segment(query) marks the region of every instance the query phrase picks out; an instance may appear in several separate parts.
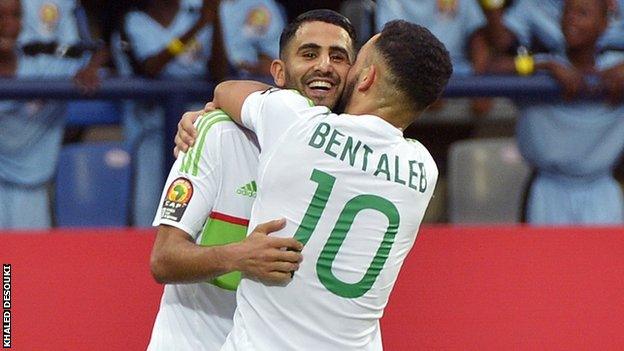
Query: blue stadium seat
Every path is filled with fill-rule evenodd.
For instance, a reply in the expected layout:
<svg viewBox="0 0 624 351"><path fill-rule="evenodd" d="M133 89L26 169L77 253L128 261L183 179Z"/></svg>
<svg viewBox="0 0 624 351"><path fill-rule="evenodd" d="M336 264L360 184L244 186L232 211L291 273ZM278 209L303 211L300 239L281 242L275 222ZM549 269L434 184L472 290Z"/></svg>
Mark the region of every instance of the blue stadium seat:
<svg viewBox="0 0 624 351"><path fill-rule="evenodd" d="M103 100L94 100L90 101L84 100L78 100L74 101L69 101L67 105L66 118L67 126L86 126L100 124L118 124L121 119L121 113L119 103L115 101Z"/></svg>
<svg viewBox="0 0 624 351"><path fill-rule="evenodd" d="M85 227L106 226L127 226L129 217L131 161L130 153L119 142L99 142L95 143L84 143L68 144L61 150L55 186L54 212L57 225L62 227L73 226Z"/></svg>
<svg viewBox="0 0 624 351"><path fill-rule="evenodd" d="M520 221L524 191L531 172L529 167L520 155L514 138L485 138L463 140L455 142L451 145L449 152L448 180L449 222L454 224L461 223L516 223Z"/></svg>

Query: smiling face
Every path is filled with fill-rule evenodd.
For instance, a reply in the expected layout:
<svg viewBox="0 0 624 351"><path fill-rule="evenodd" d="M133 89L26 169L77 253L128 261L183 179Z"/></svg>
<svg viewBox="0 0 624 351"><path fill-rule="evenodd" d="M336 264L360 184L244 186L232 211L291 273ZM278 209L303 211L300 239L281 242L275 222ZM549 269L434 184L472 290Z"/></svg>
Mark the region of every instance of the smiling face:
<svg viewBox="0 0 624 351"><path fill-rule="evenodd" d="M333 108L336 104L342 93L353 56L353 43L347 32L341 27L321 21L305 22L300 26L291 42L287 46L282 64L284 72L276 78L276 85L298 90L317 104Z"/></svg>
<svg viewBox="0 0 624 351"><path fill-rule="evenodd" d="M21 11L20 2L17 0L0 0L0 52L7 53L12 53L15 49L17 38L21 29Z"/></svg>
<svg viewBox="0 0 624 351"><path fill-rule="evenodd" d="M564 34L568 48L572 49L585 47L589 46L593 47L600 36L607 26L607 4L606 0L567 0L565 4L562 20L562 30Z"/></svg>

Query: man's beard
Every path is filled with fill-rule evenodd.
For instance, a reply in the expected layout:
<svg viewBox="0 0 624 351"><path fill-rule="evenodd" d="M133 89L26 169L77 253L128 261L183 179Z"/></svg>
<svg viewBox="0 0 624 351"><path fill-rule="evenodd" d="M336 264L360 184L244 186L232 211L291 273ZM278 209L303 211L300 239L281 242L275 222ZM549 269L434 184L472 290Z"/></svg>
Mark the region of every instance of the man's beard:
<svg viewBox="0 0 624 351"><path fill-rule="evenodd" d="M335 95L328 95L319 100L317 98L306 95L307 82L316 78L330 79L336 91L340 91L341 77L335 72L322 73L317 71L311 72L298 79L294 76L291 76L286 69L285 73L285 86L282 88L291 89L295 89L305 96L313 101L315 105L321 105L330 107L335 105L340 97Z"/></svg>
<svg viewBox="0 0 624 351"><path fill-rule="evenodd" d="M355 85L359 78L359 74L358 76L351 80L346 82L343 92L333 112L337 114L345 113L346 108L352 97L354 91Z"/></svg>

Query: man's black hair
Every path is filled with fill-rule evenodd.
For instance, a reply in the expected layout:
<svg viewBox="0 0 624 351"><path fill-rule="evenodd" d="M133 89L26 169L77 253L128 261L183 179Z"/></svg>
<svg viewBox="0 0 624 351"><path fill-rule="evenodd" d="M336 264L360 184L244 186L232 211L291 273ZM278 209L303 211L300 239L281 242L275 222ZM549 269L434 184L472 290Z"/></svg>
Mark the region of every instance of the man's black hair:
<svg viewBox="0 0 624 351"><path fill-rule="evenodd" d="M344 29L348 34L352 41L352 46L354 46L357 38L355 29L348 18L332 10L326 9L317 9L315 10L308 11L300 15L287 25L283 30L280 36L279 44L280 50L280 58L284 59L284 51L302 24L309 22L320 21L338 26Z"/></svg>
<svg viewBox="0 0 624 351"><path fill-rule="evenodd" d="M375 43L375 47L389 67L392 81L396 87L408 97L416 106L418 110L423 110L436 100L442 93L453 71L448 51L445 47L430 31L423 27L403 20L394 20L385 24L378 39Z"/></svg>

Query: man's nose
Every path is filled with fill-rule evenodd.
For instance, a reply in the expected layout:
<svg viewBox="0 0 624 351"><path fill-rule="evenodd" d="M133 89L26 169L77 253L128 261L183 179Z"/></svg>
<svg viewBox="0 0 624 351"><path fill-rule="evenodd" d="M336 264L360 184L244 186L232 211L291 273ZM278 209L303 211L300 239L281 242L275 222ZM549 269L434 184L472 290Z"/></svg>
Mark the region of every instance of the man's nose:
<svg viewBox="0 0 624 351"><path fill-rule="evenodd" d="M328 55L322 55L317 62L316 68L320 71L324 72L328 72L333 70L331 59Z"/></svg>

